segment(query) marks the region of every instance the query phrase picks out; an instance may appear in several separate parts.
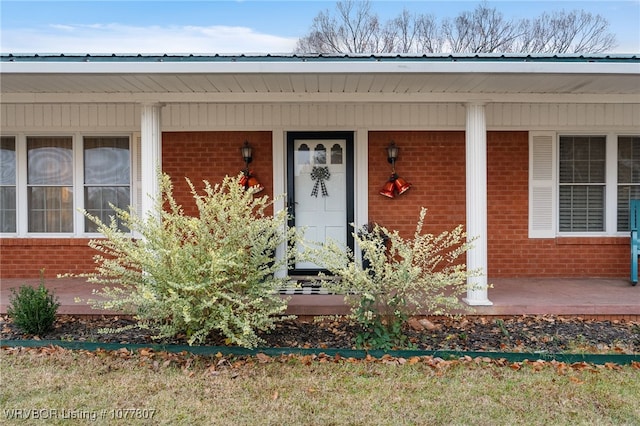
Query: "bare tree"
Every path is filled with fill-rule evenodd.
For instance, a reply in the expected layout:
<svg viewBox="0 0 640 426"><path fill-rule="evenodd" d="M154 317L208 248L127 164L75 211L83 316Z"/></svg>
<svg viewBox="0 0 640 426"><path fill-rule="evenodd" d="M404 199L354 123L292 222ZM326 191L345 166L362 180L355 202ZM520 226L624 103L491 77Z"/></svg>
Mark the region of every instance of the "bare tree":
<svg viewBox="0 0 640 426"><path fill-rule="evenodd" d="M519 44L518 51L525 53L599 53L608 51L616 46L615 36L608 31L609 23L600 15L594 15L584 11L575 10L570 12L563 11L559 12L545 13L531 21L526 20L522 22L523 31Z"/></svg>
<svg viewBox="0 0 640 426"><path fill-rule="evenodd" d="M328 10L319 13L314 19L309 33L298 41L295 53L441 53L445 52L458 53L599 53L607 51L616 46L615 36L609 32L609 24L605 18L579 10L544 13L532 19L508 20L495 8L489 7L486 2L481 3L472 11L466 11L451 19L444 19L440 24L432 14L413 14L405 9L396 17L382 24L372 9L370 1L344 0L337 3L333 13Z"/></svg>
<svg viewBox="0 0 640 426"><path fill-rule="evenodd" d="M444 42L441 34L440 27L433 15L419 15L416 21L416 25L418 29L418 35L414 50L418 53L437 53L442 52Z"/></svg>
<svg viewBox="0 0 640 426"><path fill-rule="evenodd" d="M439 26L432 15L416 14L411 14L408 10L404 9L396 18L389 21L385 27L385 48L384 53L434 53L440 51L442 46L442 42L439 30Z"/></svg>
<svg viewBox="0 0 640 426"><path fill-rule="evenodd" d="M297 42L296 52L315 53L364 53L379 52L381 48L382 33L377 15L372 13L370 1L362 1L347 0L336 3L336 16L331 15L328 10L320 13L313 20L310 33Z"/></svg>
<svg viewBox="0 0 640 426"><path fill-rule="evenodd" d="M497 9L488 7L487 2L482 2L473 12L463 12L452 20L445 20L442 26L443 36L445 40L445 44L452 53L478 53L511 52L515 42L521 34L518 24L513 20L507 21Z"/></svg>

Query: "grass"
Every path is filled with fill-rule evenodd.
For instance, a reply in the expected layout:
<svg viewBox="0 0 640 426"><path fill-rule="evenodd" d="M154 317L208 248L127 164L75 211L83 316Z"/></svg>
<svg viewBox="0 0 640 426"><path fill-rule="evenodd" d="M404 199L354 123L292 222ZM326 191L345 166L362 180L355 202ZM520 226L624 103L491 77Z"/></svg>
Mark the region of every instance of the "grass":
<svg viewBox="0 0 640 426"><path fill-rule="evenodd" d="M137 414L126 409L139 409L137 415L150 417L145 424L298 425L431 425L447 424L484 425L640 424L640 369L636 366L595 366L529 362L513 364L477 360L436 362L432 359L357 361L295 356L275 358L263 356L250 358L198 357L185 354L154 353L147 351L86 352L47 348L25 350L3 349L0 358L1 386L0 393L1 423L18 410L58 409L57 417L49 420L54 424L63 424L62 415L97 415L97 424L120 424L124 420L111 417Z"/></svg>

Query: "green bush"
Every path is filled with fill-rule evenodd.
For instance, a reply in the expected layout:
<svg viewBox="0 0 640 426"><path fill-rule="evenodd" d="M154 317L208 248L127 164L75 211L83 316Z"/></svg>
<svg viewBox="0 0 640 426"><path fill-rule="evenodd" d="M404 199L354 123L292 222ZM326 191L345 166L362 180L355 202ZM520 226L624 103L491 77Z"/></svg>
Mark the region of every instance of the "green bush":
<svg viewBox="0 0 640 426"><path fill-rule="evenodd" d="M306 252L313 262L322 266L342 280L329 280L324 284L333 291L345 294L345 300L351 305L353 318L362 325L364 331L357 336L356 346L368 348L385 349L410 346L402 327L411 316L418 314L448 315L455 309L464 309L458 298L467 288L466 280L470 276L478 275L481 271L469 271L459 259L471 246L473 239L468 240L461 224L451 231L446 231L438 235L426 234L422 232L426 209L422 208L413 238L403 239L397 231L391 231L379 225L353 234L356 241L362 251L362 264L355 259L352 251L331 241L322 247L312 247Z"/></svg>
<svg viewBox="0 0 640 426"><path fill-rule="evenodd" d="M96 293L103 300L90 300L93 307L134 313L140 326L155 328L157 338L186 334L189 344L202 343L213 330L222 333L229 343L254 348L260 341L256 331L271 329L283 316L287 302L279 296L277 289L283 287L285 278L276 278L276 271L286 267L290 250L278 260L274 256L277 248L288 242L295 243L299 236L294 229L286 229L287 216L285 210L267 215L266 209L274 204L265 196L257 197L254 189L244 190L237 178L226 177L221 184L211 185L205 181L203 193L199 194L187 178L199 214L195 217L186 215L173 197L173 187L169 177L161 176L161 196L156 202L153 213L144 218L120 209L115 209L116 215L108 225L87 214L106 238L90 240L90 246L102 253L95 257L96 271L88 275L89 281L108 285ZM118 230L118 220L140 237L133 239L132 235Z"/></svg>
<svg viewBox="0 0 640 426"><path fill-rule="evenodd" d="M12 318L14 324L27 334L39 335L52 329L55 321L57 310L60 305L52 292L45 288L44 284L41 282L38 288L25 285L21 286L18 291L11 289L12 294L9 299L10 305L7 311L8 315Z"/></svg>

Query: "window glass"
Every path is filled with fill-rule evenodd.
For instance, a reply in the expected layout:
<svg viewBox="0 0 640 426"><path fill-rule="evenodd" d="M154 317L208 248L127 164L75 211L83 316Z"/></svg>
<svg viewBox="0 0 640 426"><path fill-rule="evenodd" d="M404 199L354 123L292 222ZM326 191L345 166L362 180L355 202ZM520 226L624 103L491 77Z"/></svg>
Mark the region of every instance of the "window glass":
<svg viewBox="0 0 640 426"><path fill-rule="evenodd" d="M561 136L559 146L559 228L561 232L600 232L605 230L605 184L606 162L606 138L602 136Z"/></svg>
<svg viewBox="0 0 640 426"><path fill-rule="evenodd" d="M620 136L618 139L618 174L617 203L617 231L629 231L629 208L630 200L635 199L640 199L640 136Z"/></svg>
<svg viewBox="0 0 640 426"><path fill-rule="evenodd" d="M125 137L85 137L83 145L84 151L84 200L85 210L90 214L97 217L104 223L109 223L114 213L112 206L125 210L130 204L130 160L129 139ZM90 219L85 219L85 232L97 232L97 226ZM117 223L120 230L127 231L121 223Z"/></svg>
<svg viewBox="0 0 640 426"><path fill-rule="evenodd" d="M0 232L5 233L12 233L16 232L16 151L15 138L11 136L4 136L0 138Z"/></svg>
<svg viewBox="0 0 640 426"><path fill-rule="evenodd" d="M129 185L130 181L130 162L129 139L125 137L109 138L111 137L84 137L84 180L85 184L106 184L111 185L116 184Z"/></svg>
<svg viewBox="0 0 640 426"><path fill-rule="evenodd" d="M73 185L73 163L72 140L70 137L29 137L27 140L28 162L28 184L33 185Z"/></svg>
<svg viewBox="0 0 640 426"><path fill-rule="evenodd" d="M73 194L72 187L42 186L27 187L27 194L29 214L29 232L59 232L68 233L73 232Z"/></svg>
<svg viewBox="0 0 640 426"><path fill-rule="evenodd" d="M52 232L73 232L73 154L71 137L27 137L27 184L28 220L28 231L41 233Z"/></svg>

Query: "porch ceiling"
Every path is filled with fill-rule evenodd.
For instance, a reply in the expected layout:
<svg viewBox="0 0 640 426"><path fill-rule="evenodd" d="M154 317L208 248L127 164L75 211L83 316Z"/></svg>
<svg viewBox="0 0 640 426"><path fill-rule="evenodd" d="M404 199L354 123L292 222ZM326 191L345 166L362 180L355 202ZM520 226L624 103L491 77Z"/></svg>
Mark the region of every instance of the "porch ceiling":
<svg viewBox="0 0 640 426"><path fill-rule="evenodd" d="M382 102L405 101L427 102L434 101L543 102L547 101L624 102L640 103L640 63L636 61L620 63L508 61L501 60L469 61L433 60L355 61L303 62L293 58L277 61L189 61L185 62L137 61L62 62L39 61L20 62L6 61L6 56L1 64L0 88L4 102L151 102L249 102L377 101Z"/></svg>

